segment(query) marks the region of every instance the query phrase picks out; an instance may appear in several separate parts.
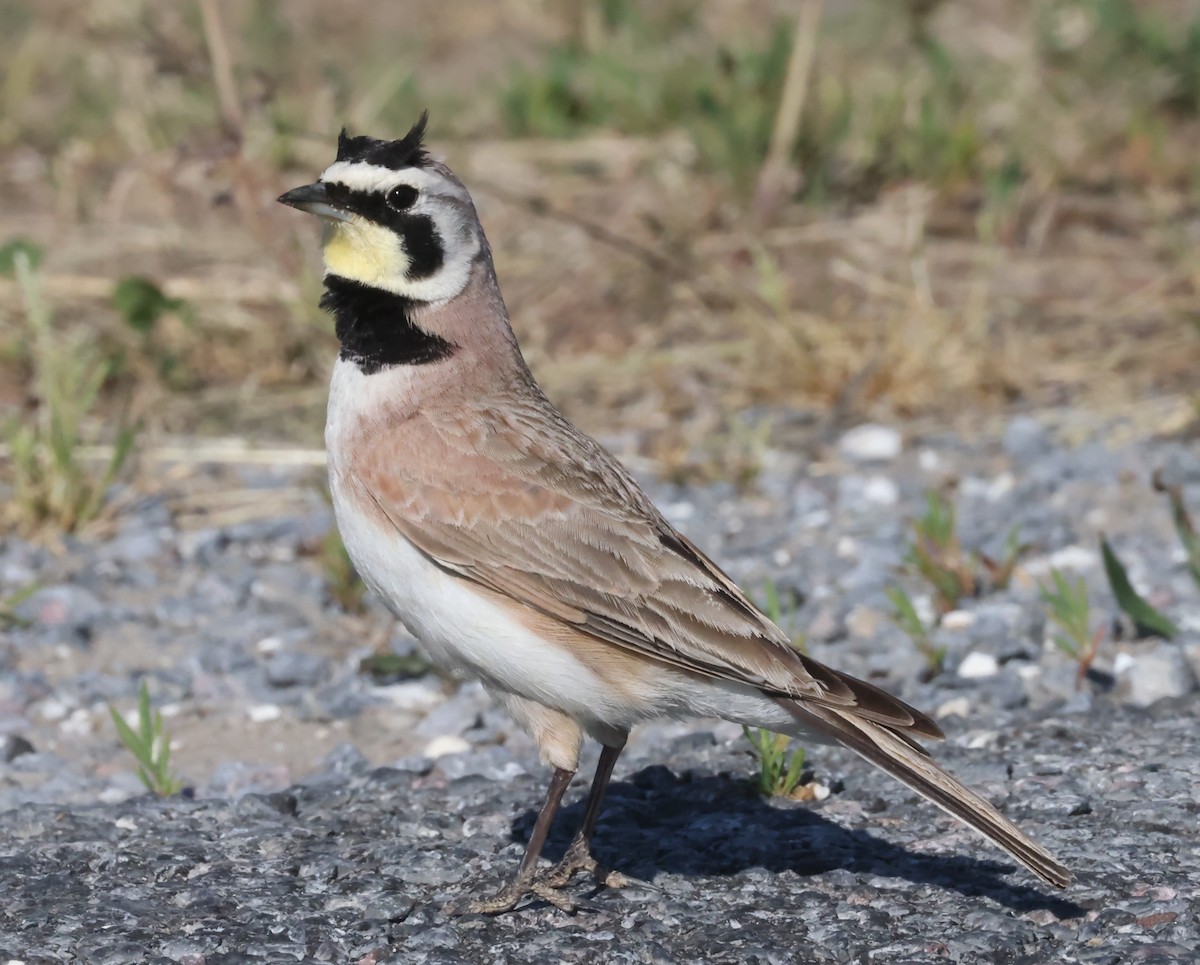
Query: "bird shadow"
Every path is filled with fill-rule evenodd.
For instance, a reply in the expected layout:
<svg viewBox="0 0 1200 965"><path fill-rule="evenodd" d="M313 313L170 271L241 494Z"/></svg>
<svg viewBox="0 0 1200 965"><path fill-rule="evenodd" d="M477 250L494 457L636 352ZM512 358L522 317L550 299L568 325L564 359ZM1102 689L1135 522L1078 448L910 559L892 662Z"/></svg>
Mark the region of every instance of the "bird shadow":
<svg viewBox="0 0 1200 965"><path fill-rule="evenodd" d="M857 874L891 877L952 890L966 896L984 896L1017 912L1047 910L1060 920L1082 917L1087 911L1071 900L1005 879L1015 866L992 860L914 853L863 830L846 829L803 806L772 805L763 800L749 781L726 774L676 774L664 766L651 766L610 785L592 847L601 864L651 883L659 873L696 877L726 877L755 867L774 873L790 871L804 878L842 869ZM554 862L560 859L582 820L586 804L581 800L561 809L542 854ZM513 841L527 843L537 814L532 808L513 820Z"/></svg>

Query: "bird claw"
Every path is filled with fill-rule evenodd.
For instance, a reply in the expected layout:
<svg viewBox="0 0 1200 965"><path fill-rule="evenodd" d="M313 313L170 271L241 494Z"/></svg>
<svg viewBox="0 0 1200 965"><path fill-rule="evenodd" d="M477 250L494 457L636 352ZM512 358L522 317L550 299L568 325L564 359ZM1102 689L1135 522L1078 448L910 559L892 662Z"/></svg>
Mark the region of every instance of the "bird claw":
<svg viewBox="0 0 1200 965"><path fill-rule="evenodd" d="M519 876L491 897L452 903L443 910L451 916L471 914L494 915L512 910L527 897L539 898L567 913L574 913L578 907L575 901L561 890L561 885L556 885L534 876Z"/></svg>
<svg viewBox="0 0 1200 965"><path fill-rule="evenodd" d="M654 886L601 866L591 853L587 842L577 837L560 862L542 874L531 873L519 876L492 897L452 904L446 907L445 912L452 915L475 914L494 915L512 910L527 897L539 898L569 914L584 908L591 909L597 907L590 902L574 899L563 890L579 872L590 873L598 887L607 888L635 887L658 891Z"/></svg>
<svg viewBox="0 0 1200 965"><path fill-rule="evenodd" d="M633 887L657 891L661 890L648 883L602 866L592 854L588 842L578 836L573 842L560 862L546 874L543 880L555 887L560 887L566 884L579 872L589 873L598 887L617 889Z"/></svg>
<svg viewBox="0 0 1200 965"><path fill-rule="evenodd" d="M571 881L575 875L581 872L589 873L598 885L607 887L609 877L617 876L617 874L601 867L591 852L587 842L580 837L576 837L561 860L542 879L553 887L562 887Z"/></svg>

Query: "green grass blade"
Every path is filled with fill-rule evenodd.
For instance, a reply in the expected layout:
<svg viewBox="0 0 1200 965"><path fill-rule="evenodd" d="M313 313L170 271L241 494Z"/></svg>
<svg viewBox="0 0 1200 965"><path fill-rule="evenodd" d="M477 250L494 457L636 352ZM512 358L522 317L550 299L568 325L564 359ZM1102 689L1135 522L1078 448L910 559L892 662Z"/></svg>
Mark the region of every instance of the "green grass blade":
<svg viewBox="0 0 1200 965"><path fill-rule="evenodd" d="M793 752L781 789L782 794L789 795L795 790L798 785L804 766L806 755L804 748L797 748Z"/></svg>
<svg viewBox="0 0 1200 965"><path fill-rule="evenodd" d="M138 710L139 730L142 744L148 748L150 747L154 736L153 720L151 711L148 687L144 679L139 688Z"/></svg>
<svg viewBox="0 0 1200 965"><path fill-rule="evenodd" d="M1150 604L1135 590L1130 581L1126 569L1105 537L1101 537L1100 544L1106 575L1119 607L1132 619L1139 632L1171 639L1178 635L1178 629L1173 622Z"/></svg>
<svg viewBox="0 0 1200 965"><path fill-rule="evenodd" d="M907 634L915 640L927 638L928 633L911 599L905 590L898 586L890 586L884 592L894 607L894 619Z"/></svg>
<svg viewBox="0 0 1200 965"><path fill-rule="evenodd" d="M136 750L140 745L140 738L114 706L110 704L108 709L121 743L136 754Z"/></svg>

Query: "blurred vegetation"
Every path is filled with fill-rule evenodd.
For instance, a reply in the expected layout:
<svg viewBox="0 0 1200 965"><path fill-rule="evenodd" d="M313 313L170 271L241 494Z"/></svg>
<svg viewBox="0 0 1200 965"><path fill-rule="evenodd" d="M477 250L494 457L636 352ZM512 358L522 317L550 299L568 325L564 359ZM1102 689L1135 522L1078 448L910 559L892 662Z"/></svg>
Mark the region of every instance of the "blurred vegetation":
<svg viewBox="0 0 1200 965"><path fill-rule="evenodd" d="M433 148L445 152L479 200L517 329L538 376L567 413L590 429L634 430L636 447L685 472L712 462L744 422L719 416L768 402L823 409L837 419L868 412L962 420L1018 403L1124 407L1153 395L1193 403L1153 414L1163 429L1194 419L1200 344L1200 0L965 0L943 3L856 0L822 5L810 38L796 27L805 3L652 0L362 3L100 0L11 0L0 8L0 198L7 215L0 244L27 237L47 253L40 271L65 339L106 357L97 403L110 420L127 397L151 434L232 434L317 444L332 334L317 306L320 272L312 226L274 207L273 197L327 165L338 128L398 136L429 106ZM19 285L0 279L0 405L23 411L36 375ZM783 192L763 192L764 160L774 143L782 152ZM713 473L753 474L754 451Z"/></svg>
<svg viewBox="0 0 1200 965"><path fill-rule="evenodd" d="M892 617L897 626L907 634L925 661L925 679L932 679L943 671L948 650L935 642L933 632L937 625L930 627L922 619L915 603L904 588L898 585L893 585L886 588L885 592L892 607Z"/></svg>
<svg viewBox="0 0 1200 965"><path fill-rule="evenodd" d="M1169 503L1173 525L1185 556L1186 568L1196 586L1200 589L1200 537L1184 499L1182 485L1166 483L1161 471L1157 471L1152 479L1155 490L1165 494Z"/></svg>
<svg viewBox="0 0 1200 965"><path fill-rule="evenodd" d="M77 334L65 340L55 330L51 309L43 299L41 281L36 265L43 259L39 248L24 242L14 242L0 249L0 269L11 264L11 273L22 296L31 372L31 411L10 416L3 425L3 436L7 444L12 483L3 522L30 532L45 527L70 533L87 524L102 511L107 488L119 474L134 444L137 428L119 420L109 450L97 459L84 453L83 424L96 404L101 387L109 373L111 364Z"/></svg>
<svg viewBox="0 0 1200 965"><path fill-rule="evenodd" d="M1066 656L1076 662L1078 668L1076 683L1077 689L1082 688L1083 682L1099 651L1099 646L1104 634L1103 626L1092 627L1091 607L1086 583L1081 576L1072 580L1056 568L1050 571L1051 583L1039 583L1039 592L1048 609L1050 618L1058 628L1052 638L1057 648Z"/></svg>
<svg viewBox="0 0 1200 965"><path fill-rule="evenodd" d="M1135 589L1128 575L1127 569L1108 540L1102 536L1100 540L1101 554L1107 579L1117 605L1130 620L1138 637L1157 636L1170 640L1179 635L1179 629L1169 618L1146 600L1144 596Z"/></svg>
<svg viewBox="0 0 1200 965"><path fill-rule="evenodd" d="M912 523L913 539L905 558L906 567L927 582L933 591L935 607L941 616L956 608L963 599L979 595L986 589L1002 590L1008 588L1020 556L1028 548L1021 544L1016 530L1011 531L1007 537L1003 556L997 560L979 551L968 552L963 549L957 532L956 511L951 497L933 490L926 492L926 511Z"/></svg>
<svg viewBox="0 0 1200 965"><path fill-rule="evenodd" d="M926 678L932 678L943 671L947 654L946 648L935 641L935 632L946 615L970 599L1007 589L1012 580L1021 557L1030 547L1021 543L1016 528L1010 531L1005 541L1003 556L995 558L981 551L964 549L959 535L953 494L930 490L926 494L925 512L911 522L912 539L904 558L904 569L912 576L920 579L930 591L931 617L928 625L907 589L897 584L884 590L892 608L891 618L910 638L926 664Z"/></svg>
<svg viewBox="0 0 1200 965"><path fill-rule="evenodd" d="M656 134L681 126L691 137L706 169L728 175L743 186L749 183L765 156L787 63L791 34L788 21L777 19L766 38L748 36L720 46L697 43L698 5L677 3L636 4L628 0L613 0L599 5L600 15L532 65L513 67L499 93L502 118L511 136L572 137L603 128L629 135Z"/></svg>

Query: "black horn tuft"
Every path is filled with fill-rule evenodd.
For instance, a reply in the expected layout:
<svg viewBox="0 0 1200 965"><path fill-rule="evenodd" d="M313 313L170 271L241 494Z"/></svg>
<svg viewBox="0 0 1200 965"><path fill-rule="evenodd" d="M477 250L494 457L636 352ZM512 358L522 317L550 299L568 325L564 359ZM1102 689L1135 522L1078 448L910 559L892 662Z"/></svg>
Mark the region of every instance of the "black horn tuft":
<svg viewBox="0 0 1200 965"><path fill-rule="evenodd" d="M381 142L368 136L351 136L344 126L339 135L336 161L364 161L373 148L384 142Z"/></svg>
<svg viewBox="0 0 1200 965"><path fill-rule="evenodd" d="M428 111L424 110L417 121L403 138L395 141L382 142L377 150L373 152L370 160L374 163L393 169L399 169L405 167L423 167L430 159L423 145L423 139L428 121Z"/></svg>
<svg viewBox="0 0 1200 965"><path fill-rule="evenodd" d="M431 160L423 145L423 139L428 121L428 111L424 110L407 134L399 140L387 141L364 136L351 136L343 127L338 140L337 161L365 162L396 170L408 167L423 167Z"/></svg>

